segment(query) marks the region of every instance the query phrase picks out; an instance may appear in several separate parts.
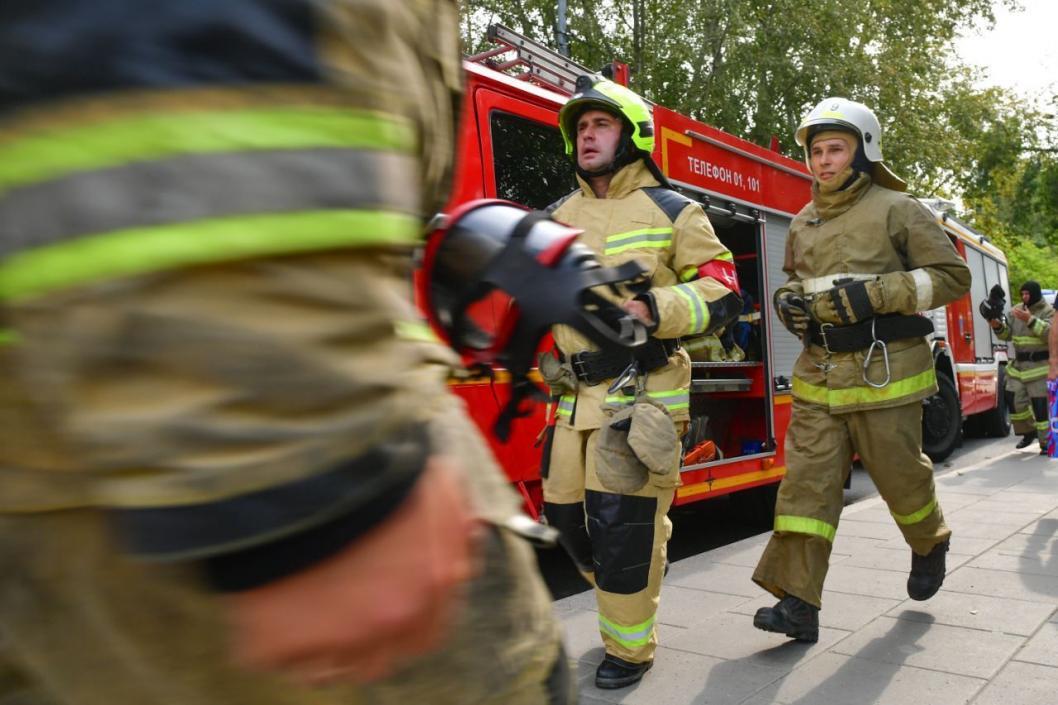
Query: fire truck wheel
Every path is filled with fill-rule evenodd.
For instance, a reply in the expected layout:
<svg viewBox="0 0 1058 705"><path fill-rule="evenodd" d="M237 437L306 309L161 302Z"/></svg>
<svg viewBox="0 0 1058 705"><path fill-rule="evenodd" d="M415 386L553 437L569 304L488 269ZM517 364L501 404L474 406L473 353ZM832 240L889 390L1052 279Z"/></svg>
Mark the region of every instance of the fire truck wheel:
<svg viewBox="0 0 1058 705"><path fill-rule="evenodd" d="M938 373L937 378L939 389L938 393L923 401L923 450L935 463L947 458L959 444L961 439L962 425L961 409L957 391L950 377L944 374Z"/></svg>

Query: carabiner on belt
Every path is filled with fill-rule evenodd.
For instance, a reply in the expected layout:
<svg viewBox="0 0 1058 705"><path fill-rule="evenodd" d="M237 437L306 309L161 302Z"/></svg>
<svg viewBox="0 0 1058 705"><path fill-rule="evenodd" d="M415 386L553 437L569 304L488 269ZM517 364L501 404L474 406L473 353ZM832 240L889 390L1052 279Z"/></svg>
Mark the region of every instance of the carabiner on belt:
<svg viewBox="0 0 1058 705"><path fill-rule="evenodd" d="M863 363L862 374L863 379L866 384L874 388L883 388L888 385L891 379L891 372L887 347L885 342L877 339L875 329L875 323L876 319L872 318L871 323L872 342L868 349ZM885 376L884 380L880 383L876 383L870 380L868 376L868 369L876 346L880 347L884 362Z"/></svg>

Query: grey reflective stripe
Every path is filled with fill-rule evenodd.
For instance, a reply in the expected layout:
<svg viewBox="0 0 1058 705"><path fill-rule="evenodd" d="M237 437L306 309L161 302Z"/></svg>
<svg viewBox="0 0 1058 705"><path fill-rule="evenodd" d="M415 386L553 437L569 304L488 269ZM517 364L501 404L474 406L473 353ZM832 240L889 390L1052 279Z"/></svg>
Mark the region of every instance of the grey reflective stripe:
<svg viewBox="0 0 1058 705"><path fill-rule="evenodd" d="M803 293L807 295L829 290L835 287L835 280L844 280L867 281L877 279L879 274L855 273L839 273L841 272L807 279L801 281Z"/></svg>
<svg viewBox="0 0 1058 705"><path fill-rule="evenodd" d="M186 155L63 176L53 180L9 189L0 200L0 219L5 233L0 242L0 257L69 240L80 236L238 215L359 208L416 215L421 207L415 157L394 152L336 148Z"/></svg>

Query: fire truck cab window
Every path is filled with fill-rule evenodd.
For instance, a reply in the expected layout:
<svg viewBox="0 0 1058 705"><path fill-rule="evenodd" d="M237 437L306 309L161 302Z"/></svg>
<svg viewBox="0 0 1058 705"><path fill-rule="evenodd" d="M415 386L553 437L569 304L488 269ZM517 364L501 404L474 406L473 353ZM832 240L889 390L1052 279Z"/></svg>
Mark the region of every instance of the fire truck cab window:
<svg viewBox="0 0 1058 705"><path fill-rule="evenodd" d="M544 208L576 188L572 165L564 153L564 144L557 126L546 125L494 110L490 116L491 137L497 197L538 209Z"/></svg>

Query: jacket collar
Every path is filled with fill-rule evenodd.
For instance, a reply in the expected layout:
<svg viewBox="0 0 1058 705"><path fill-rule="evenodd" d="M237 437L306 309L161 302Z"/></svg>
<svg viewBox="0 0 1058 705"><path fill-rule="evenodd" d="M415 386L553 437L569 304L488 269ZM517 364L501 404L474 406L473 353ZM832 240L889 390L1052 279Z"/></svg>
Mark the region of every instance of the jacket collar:
<svg viewBox="0 0 1058 705"><path fill-rule="evenodd" d="M639 159L623 167L615 173L611 180L605 199L619 199L627 196L637 189L656 186L660 186L660 184L647 167L643 159ZM596 199L594 192L588 182L579 175L576 175L577 181L585 198Z"/></svg>

